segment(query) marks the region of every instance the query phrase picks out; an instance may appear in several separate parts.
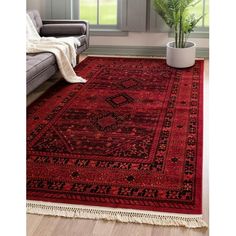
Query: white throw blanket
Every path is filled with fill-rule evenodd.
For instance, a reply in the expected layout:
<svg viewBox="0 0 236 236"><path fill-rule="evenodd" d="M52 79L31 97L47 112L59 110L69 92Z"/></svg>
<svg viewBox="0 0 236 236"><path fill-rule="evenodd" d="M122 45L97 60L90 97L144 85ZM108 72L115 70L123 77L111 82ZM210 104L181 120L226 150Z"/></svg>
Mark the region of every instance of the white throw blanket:
<svg viewBox="0 0 236 236"><path fill-rule="evenodd" d="M71 83L84 83L87 81L81 77L76 75L73 69L72 65L75 66L76 64L76 51L75 47L80 46L80 42L74 37L59 38L49 37L40 37L31 19L27 13L26 22L27 23L26 27L27 39L26 52L29 53L50 52L54 54L56 58L59 69L65 80Z"/></svg>

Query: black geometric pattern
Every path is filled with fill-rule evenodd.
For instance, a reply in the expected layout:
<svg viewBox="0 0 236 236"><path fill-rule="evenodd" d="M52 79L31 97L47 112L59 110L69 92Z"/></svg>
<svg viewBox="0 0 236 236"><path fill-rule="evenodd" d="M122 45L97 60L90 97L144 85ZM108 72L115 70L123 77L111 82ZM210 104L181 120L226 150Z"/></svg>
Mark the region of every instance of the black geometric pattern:
<svg viewBox="0 0 236 236"><path fill-rule="evenodd" d="M120 93L122 94L118 94L114 96L109 97L105 99L113 108L116 108L130 103L134 101L134 99L130 97L130 96L125 93Z"/></svg>

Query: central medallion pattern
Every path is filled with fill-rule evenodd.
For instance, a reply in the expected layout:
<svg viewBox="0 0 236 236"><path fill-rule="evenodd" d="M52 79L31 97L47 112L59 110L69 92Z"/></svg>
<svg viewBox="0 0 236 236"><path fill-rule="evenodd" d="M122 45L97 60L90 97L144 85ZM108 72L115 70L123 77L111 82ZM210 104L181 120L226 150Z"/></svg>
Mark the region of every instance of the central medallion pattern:
<svg viewBox="0 0 236 236"><path fill-rule="evenodd" d="M125 93L122 93L112 96L106 98L106 101L114 108L116 108L130 103L134 102L134 99L127 94Z"/></svg>
<svg viewBox="0 0 236 236"><path fill-rule="evenodd" d="M90 119L91 123L98 129L96 130L103 131L113 131L117 129L118 127L118 125L123 119L117 115L113 112L109 112L107 113L93 114L91 118Z"/></svg>
<svg viewBox="0 0 236 236"><path fill-rule="evenodd" d="M139 85L139 81L133 78L128 78L130 79L126 79L119 83L119 87L125 89L135 88Z"/></svg>

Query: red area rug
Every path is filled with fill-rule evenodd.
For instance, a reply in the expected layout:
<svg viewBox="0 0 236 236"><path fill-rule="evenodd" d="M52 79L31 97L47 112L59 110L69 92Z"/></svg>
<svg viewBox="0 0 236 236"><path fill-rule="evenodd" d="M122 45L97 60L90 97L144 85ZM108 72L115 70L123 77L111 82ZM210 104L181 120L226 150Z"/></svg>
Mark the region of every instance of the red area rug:
<svg viewBox="0 0 236 236"><path fill-rule="evenodd" d="M203 122L203 61L198 60L193 67L186 69L175 69L167 66L165 60L151 59L141 59L88 57L74 69L77 73L89 81L85 84L71 84L61 81L48 91L28 108L27 129L27 194L28 204L28 212L76 217L100 218L168 225L184 225L188 227L201 227L206 225L201 219L202 207L202 156ZM106 207L110 208L100 208L95 206Z"/></svg>

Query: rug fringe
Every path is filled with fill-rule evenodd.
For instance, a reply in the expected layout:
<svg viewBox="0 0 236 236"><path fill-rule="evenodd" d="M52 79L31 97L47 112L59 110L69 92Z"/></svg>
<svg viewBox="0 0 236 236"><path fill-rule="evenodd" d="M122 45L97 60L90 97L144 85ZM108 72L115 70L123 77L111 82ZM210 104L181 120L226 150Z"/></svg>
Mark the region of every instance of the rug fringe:
<svg viewBox="0 0 236 236"><path fill-rule="evenodd" d="M27 201L27 213L34 214L44 215L59 216L73 218L101 219L106 220L115 220L121 222L144 223L153 225L168 226L183 226L189 228L199 228L208 227L204 221L201 215L190 215L192 216L181 214L163 213L159 212L145 211L121 209L87 206L56 203L43 202L33 201Z"/></svg>

